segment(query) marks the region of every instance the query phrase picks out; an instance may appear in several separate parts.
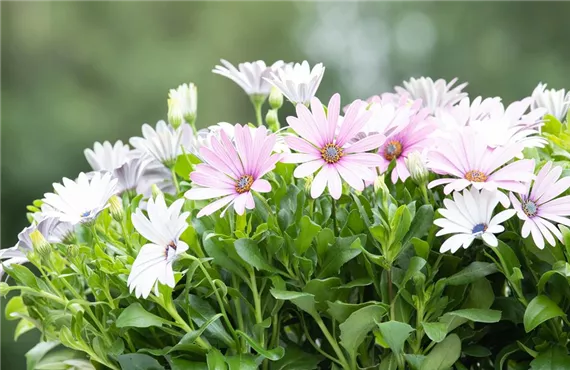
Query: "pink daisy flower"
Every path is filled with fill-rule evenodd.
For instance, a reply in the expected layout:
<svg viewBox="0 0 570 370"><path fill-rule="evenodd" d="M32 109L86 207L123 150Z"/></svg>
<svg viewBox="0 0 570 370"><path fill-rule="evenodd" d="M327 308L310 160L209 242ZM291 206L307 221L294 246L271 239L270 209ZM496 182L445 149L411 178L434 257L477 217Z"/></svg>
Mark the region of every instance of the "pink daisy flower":
<svg viewBox="0 0 570 370"><path fill-rule="evenodd" d="M341 198L342 190L342 180L355 189L360 191L364 190L364 180L373 181L375 174L371 168L377 167L382 163L381 158L378 154L366 152L379 148L384 142L385 136L381 134L374 134L357 141L353 142L371 116L371 111L360 110L365 103L359 99L350 105L340 125L340 95L335 93L330 100L327 110L327 114L318 98L312 98L311 103L311 110L301 104L296 105L297 117L287 117L288 125L301 137L293 136L284 137L289 148L298 152L284 155L283 162L290 163L303 163L294 170L294 177L301 178L309 176L319 170L314 179L311 186L311 197L316 198L322 194L327 186L331 196L335 199Z"/></svg>
<svg viewBox="0 0 570 370"><path fill-rule="evenodd" d="M451 176L432 181L427 188L431 188L445 184L444 193L448 194L454 191L458 191L472 185L478 190L483 189L494 191L498 188L523 194L526 190L526 184L534 178L534 160L519 160L502 167L516 156L523 149L521 144L511 144L493 149L488 147L485 139L470 127L466 127L452 134L449 138L441 140L428 155L428 167L437 174ZM508 206L509 202L508 197L500 192L502 205Z"/></svg>
<svg viewBox="0 0 570 370"><path fill-rule="evenodd" d="M552 166L552 162L547 162L539 172L531 188L530 183L524 195L520 195L520 199L510 192L510 198L519 218L524 221L522 229L522 236L526 238L531 234L536 246L541 249L545 247L544 238L550 245L555 246L556 242L553 235L562 241L562 234L554 224L562 224L570 227L570 220L565 216L570 216L570 196L564 196L556 198L570 187L570 177L560 178L562 172L562 168L558 166Z"/></svg>
<svg viewBox="0 0 570 370"><path fill-rule="evenodd" d="M265 127L253 128L237 124L234 131L234 141L230 140L225 130L220 130L218 135L211 137L209 146L200 147L200 154L205 163L198 164L195 170L190 174L190 178L195 186L185 193L185 197L192 200L201 200L222 197L205 207L198 213L198 217L211 214L225 206L222 216L231 204L240 216L248 209L253 209L255 205L251 191L268 192L272 189L269 181L260 178L273 169L280 158L280 154L272 154L276 140L276 136L268 133Z"/></svg>
<svg viewBox="0 0 570 370"><path fill-rule="evenodd" d="M410 175L405 162L409 154L416 152L420 153L433 145L432 133L436 130L437 126L427 109L420 109L419 100L409 107L415 110L409 120L399 127L395 129L395 133L389 136L379 151L382 158L382 162L379 168L382 173L386 172L391 162L395 160L396 164L391 174L391 179L394 184L400 179L403 183Z"/></svg>

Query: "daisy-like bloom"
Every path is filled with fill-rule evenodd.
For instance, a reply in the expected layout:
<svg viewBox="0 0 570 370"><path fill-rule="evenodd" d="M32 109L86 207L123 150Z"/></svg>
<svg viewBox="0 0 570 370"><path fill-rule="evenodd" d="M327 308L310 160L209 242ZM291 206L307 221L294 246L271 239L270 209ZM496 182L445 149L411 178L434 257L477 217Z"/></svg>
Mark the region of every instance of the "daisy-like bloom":
<svg viewBox="0 0 570 370"><path fill-rule="evenodd" d="M195 186L185 193L185 197L192 200L201 200L222 197L205 207L198 213L198 217L211 214L223 207L227 208L232 204L237 214L242 215L246 209L253 209L255 205L251 190L262 193L271 191L271 186L269 182L261 178L275 167L276 162L280 159L281 154L272 154L276 140L275 134L269 134L265 127L253 128L246 126L236 125L234 129L235 136L233 142L224 130L220 130L218 135L211 138L210 145L200 148L200 154L205 163L198 164L194 171L190 174L190 178Z"/></svg>
<svg viewBox="0 0 570 370"><path fill-rule="evenodd" d="M532 93L532 97L534 100L533 107L538 108L545 108L547 113L552 115L562 122L566 119L567 114L570 107L570 91L566 92L565 89L558 90L552 89L546 89L547 84L539 83Z"/></svg>
<svg viewBox="0 0 570 370"><path fill-rule="evenodd" d="M212 137L219 135L219 133L222 129L232 141L234 137L234 125L227 122L219 122L218 124L209 126L209 127L199 130L196 135L198 148L209 145Z"/></svg>
<svg viewBox="0 0 570 370"><path fill-rule="evenodd" d="M167 167L172 167L175 163L178 156L182 153L181 149L182 141L182 128L174 129L171 125L167 125L164 121L159 121L156 126L156 130L146 123L142 127L143 137L131 137L130 144L134 147L146 153Z"/></svg>
<svg viewBox="0 0 570 370"><path fill-rule="evenodd" d="M341 198L342 190L342 183L341 178L350 186L359 191L364 190L364 181L374 181L376 176L372 168L381 165L382 159L378 154L366 152L379 148L385 141L385 136L381 134L373 134L355 142L352 141L361 131L363 127L370 118L371 112L361 109L364 102L357 100L350 105L337 133L340 109L340 95L335 93L330 100L326 116L323 106L318 98L312 98L311 103L311 111L305 106L299 103L296 107L297 117L287 117L288 125L301 137L293 136L288 136L284 139L291 149L299 153L284 154L283 162L290 163L303 163L294 170L294 176L298 178L307 177L319 170L311 185L311 195L314 199L321 195L328 185L330 195L335 199Z"/></svg>
<svg viewBox="0 0 570 370"><path fill-rule="evenodd" d="M424 107L428 108L430 113L433 114L440 108L450 107L458 102L463 98L467 96L467 93L462 91L467 85L467 83L463 83L454 87L453 86L457 81L457 77L448 83L442 79L434 81L429 77L421 77L419 78L412 78L408 81L403 82L404 87L396 86L395 89L398 94L402 96L407 96L414 100L421 99Z"/></svg>
<svg viewBox="0 0 570 370"><path fill-rule="evenodd" d="M107 141L102 144L96 142L93 149L86 149L84 152L87 160L94 171L109 172L118 180L116 191L119 195L126 191L134 191L137 187L142 178L149 163L151 162L152 158L144 153L130 149L128 145L122 143L122 141L117 141L113 146ZM92 177L94 173L87 173L88 177Z"/></svg>
<svg viewBox="0 0 570 370"><path fill-rule="evenodd" d="M445 194L461 190L471 185L478 189L486 189L490 191L495 191L499 188L523 194L526 190L526 184L534 178L534 160L518 160L502 167L514 158L523 149L521 144L511 144L493 149L488 147L484 138L471 127L466 127L450 135L450 137L441 139L438 144L434 146L428 155L428 168L441 175L453 176L430 181L429 188L445 184L444 190ZM507 196L499 191L500 200L503 205L508 206L509 202Z"/></svg>
<svg viewBox="0 0 570 370"><path fill-rule="evenodd" d="M55 218L46 218L39 212L37 218L43 218L38 223L27 227L18 234L18 243L13 247L0 250L0 281L4 273L2 265L9 266L12 264L22 264L28 262L27 253L33 251L33 245L31 235L33 231L39 231L48 242L55 243L66 242L71 238L74 232L74 226L68 223L62 222Z"/></svg>
<svg viewBox="0 0 570 370"><path fill-rule="evenodd" d="M504 227L500 224L507 220L517 212L512 209L504 210L493 217L493 212L499 201L496 192L490 192L486 190L479 191L473 187L469 190L467 189L463 190L463 195L459 192L454 192L453 199L444 199L445 208L437 210L444 217L435 220L434 224L442 228L435 236L454 234L442 244L440 252L445 252L450 251L454 254L461 246L465 249L469 247L475 239L482 239L488 246L495 247L498 245L498 241L494 234L503 233Z"/></svg>
<svg viewBox="0 0 570 370"><path fill-rule="evenodd" d="M119 140L113 146L110 142L106 141L102 144L96 141L93 149L85 149L84 153L88 162L94 171L111 171L123 165L131 156L131 150L128 145Z"/></svg>
<svg viewBox="0 0 570 370"><path fill-rule="evenodd" d="M318 63L311 69L307 61L303 61L301 64L297 63L293 65L286 65L276 71L271 71L271 77L265 79L268 81L282 92L284 96L294 104L302 103L307 105L315 95L323 77L325 69L322 63Z"/></svg>
<svg viewBox="0 0 570 370"><path fill-rule="evenodd" d="M181 211L184 201L183 199L178 199L168 208L163 195L159 194L153 201L152 197L148 202L147 207L148 217L144 215L141 209L132 214L132 222L136 230L150 242L141 248L133 264L127 282L131 292L135 291L136 297L147 298L154 286L155 294L159 294L157 281L174 289L175 283L172 265L177 258L188 249L188 245L179 239L188 226L187 219L190 213Z"/></svg>
<svg viewBox="0 0 570 370"><path fill-rule="evenodd" d="M196 118L197 112L197 87L192 83L188 84L182 84L176 89L172 89L169 91L168 104L168 120L174 128L178 128L184 121L193 124Z"/></svg>
<svg viewBox="0 0 570 370"><path fill-rule="evenodd" d="M267 97L270 92L271 86L265 79L266 77L270 77L271 73L277 71L286 64L282 61L277 61L270 66L267 66L265 62L260 60L252 62L240 63L237 68L227 61L222 59L221 62L223 66L217 65L211 72L221 75L230 79L240 86L249 96L260 96Z"/></svg>
<svg viewBox="0 0 570 370"><path fill-rule="evenodd" d="M531 234L536 246L541 249L545 247L544 238L550 245L555 246L556 242L553 235L562 241L562 234L555 225L559 223L570 227L570 196L564 196L556 198L570 187L570 177L560 178L563 170L560 166L552 166L552 162L548 162L542 167L537 176L532 187L528 187L527 191L522 194L520 198L511 193L510 198L519 218L524 221L522 229L522 236L526 238Z"/></svg>
<svg viewBox="0 0 570 370"><path fill-rule="evenodd" d="M431 146L433 142L432 134L436 130L437 126L427 109L419 109L419 100L417 104L413 104L408 111L411 115L408 121L402 123L395 129L395 133L388 136L384 144L380 148L379 153L382 158L382 162L379 167L382 173L386 171L393 160L397 163L391 174L391 180L394 184L400 179L403 183L410 175L405 160L411 153L422 152Z"/></svg>
<svg viewBox="0 0 570 370"><path fill-rule="evenodd" d="M48 193L44 194L43 202L52 208L45 212L47 217L55 217L64 222L68 222L74 225L81 223L89 223L95 220L99 213L108 206L107 202L112 195L116 193L117 179L113 178L110 172L103 173L95 172L90 180L84 172L79 174L77 181L73 181L67 178L63 178L63 185L58 183L53 184L56 193Z"/></svg>

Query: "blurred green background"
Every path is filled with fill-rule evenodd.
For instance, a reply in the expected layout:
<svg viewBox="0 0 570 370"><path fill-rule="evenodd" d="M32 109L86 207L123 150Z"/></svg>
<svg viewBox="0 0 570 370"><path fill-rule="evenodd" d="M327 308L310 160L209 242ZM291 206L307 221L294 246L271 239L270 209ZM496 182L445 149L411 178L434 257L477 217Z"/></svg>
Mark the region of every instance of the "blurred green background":
<svg viewBox="0 0 570 370"><path fill-rule="evenodd" d="M570 88L570 48L568 44L570 3L520 2L369 2L363 3L313 2L1 2L1 247L14 246L19 231L26 226L25 206L51 189L51 183L89 169L82 151L96 141L117 140L140 134L140 126L146 122L153 124L166 117L166 98L168 90L184 82L195 82L199 88L198 125L202 127L222 121L237 122L253 121L254 116L247 97L231 81L210 72L221 57L235 63L259 59L271 62L277 60L323 62L327 69L318 96L326 100L335 91L341 92L344 103L389 90L404 79L421 75L468 81L470 95L501 96L507 102L529 95L539 81L548 82L550 87ZM37 333L26 333L15 343L13 339L13 322L5 322L2 311L1 364L4 370L25 370L24 353L39 339Z"/></svg>

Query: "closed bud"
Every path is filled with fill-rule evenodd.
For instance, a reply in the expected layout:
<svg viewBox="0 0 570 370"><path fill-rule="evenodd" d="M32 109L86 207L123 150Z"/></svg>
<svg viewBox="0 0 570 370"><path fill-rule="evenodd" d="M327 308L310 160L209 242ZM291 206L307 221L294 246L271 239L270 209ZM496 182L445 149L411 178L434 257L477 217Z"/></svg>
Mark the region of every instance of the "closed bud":
<svg viewBox="0 0 570 370"><path fill-rule="evenodd" d="M277 110L281 108L283 103L283 95L280 90L273 86L271 89L271 91L268 99L270 107L274 110Z"/></svg>
<svg viewBox="0 0 570 370"><path fill-rule="evenodd" d="M276 132L278 131L280 127L278 119L277 110L271 109L267 112L266 118L266 122L268 127L271 131Z"/></svg>
<svg viewBox="0 0 570 370"><path fill-rule="evenodd" d="M67 258L69 258L69 259L77 257L79 254L79 246L75 244L72 244L67 247Z"/></svg>
<svg viewBox="0 0 570 370"><path fill-rule="evenodd" d="M182 84L176 89L171 89L169 93L168 102L168 119L171 125L175 128L177 128L185 121L191 125L193 125L197 114L197 87L192 83L188 84Z"/></svg>
<svg viewBox="0 0 570 370"><path fill-rule="evenodd" d="M405 163L408 170L413 181L419 186L425 185L428 179L429 174L426 166L424 160L419 152L413 152L405 158Z"/></svg>
<svg viewBox="0 0 570 370"><path fill-rule="evenodd" d="M10 290L10 286L8 284L4 282L0 282L0 297L4 297L8 294ZM1 268L0 271L1 273Z"/></svg>
<svg viewBox="0 0 570 370"><path fill-rule="evenodd" d="M35 230L30 233L30 237L32 244L34 250L40 257L45 258L49 257L51 250L51 246L42 234L41 234L39 230Z"/></svg>
<svg viewBox="0 0 570 370"><path fill-rule="evenodd" d="M151 189L152 194L152 198L155 199L158 195L163 194L159 187L156 184L152 184Z"/></svg>
<svg viewBox="0 0 570 370"><path fill-rule="evenodd" d="M374 179L373 186L374 192L376 193L385 188L384 175L379 175Z"/></svg>
<svg viewBox="0 0 570 370"><path fill-rule="evenodd" d="M313 180L313 175L311 175L307 177L306 176L305 181L304 188L307 193L310 193Z"/></svg>
<svg viewBox="0 0 570 370"><path fill-rule="evenodd" d="M123 218L124 214L123 206L122 201L118 196L114 195L109 199L109 207L111 215L117 222L121 222Z"/></svg>

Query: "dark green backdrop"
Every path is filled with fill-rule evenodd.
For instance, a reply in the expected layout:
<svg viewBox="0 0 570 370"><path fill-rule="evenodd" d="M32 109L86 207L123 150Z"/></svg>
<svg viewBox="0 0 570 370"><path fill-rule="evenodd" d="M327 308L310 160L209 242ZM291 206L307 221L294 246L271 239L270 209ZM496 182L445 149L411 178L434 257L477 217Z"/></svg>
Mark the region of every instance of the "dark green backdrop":
<svg viewBox="0 0 570 370"><path fill-rule="evenodd" d="M194 81L199 87L198 126L206 126L220 121L245 122L254 118L247 97L231 82L210 72L221 56L233 62L261 59L272 62L276 59L322 61L328 67L318 96L327 100L333 92L340 91L345 101L383 91L405 78L423 75L451 78L456 76L470 83L468 90L472 95L500 95L508 102L528 95L540 80L558 88L570 87L570 50L568 46L570 3L519 2L379 2L373 3L237 2L1 2L1 157L1 232L1 247L15 244L17 233L26 225L25 206L51 189L51 183L89 168L81 152L95 141L126 139L140 133L140 126L146 122L153 124L166 116L166 97L168 89L184 82ZM16 344L12 338L13 323L2 320L1 366L7 370L25 369L24 354L39 337L36 333L24 334Z"/></svg>

